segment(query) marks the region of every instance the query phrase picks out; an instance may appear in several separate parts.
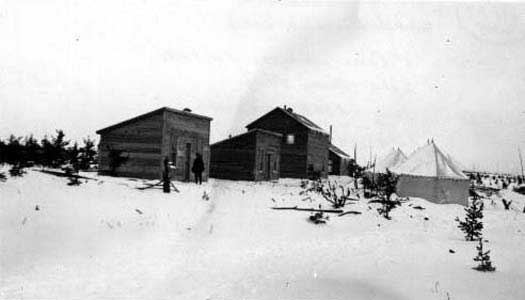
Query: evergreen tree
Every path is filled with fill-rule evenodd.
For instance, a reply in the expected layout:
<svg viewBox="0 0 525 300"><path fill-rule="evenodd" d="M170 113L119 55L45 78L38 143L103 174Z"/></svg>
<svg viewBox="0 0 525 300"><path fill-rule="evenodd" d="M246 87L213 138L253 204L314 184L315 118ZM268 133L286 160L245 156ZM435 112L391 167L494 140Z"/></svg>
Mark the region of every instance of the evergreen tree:
<svg viewBox="0 0 525 300"><path fill-rule="evenodd" d="M385 174L379 174L377 181L376 188L377 188L379 193L385 196L386 200L390 201L393 194L396 193L398 178L398 176L394 174L389 170L387 169Z"/></svg>
<svg viewBox="0 0 525 300"><path fill-rule="evenodd" d="M479 265L474 268L476 270L486 272L492 272L496 270L496 268L492 266L492 263L489 255L490 251L488 251L484 252L483 247L483 242L482 238L479 238L479 243L477 247L475 248L478 250L478 254L474 259L474 261L479 262Z"/></svg>
<svg viewBox="0 0 525 300"><path fill-rule="evenodd" d="M24 144L24 158L25 162L30 163L31 165L40 163L39 154L41 149L40 145L31 133L31 135L25 139Z"/></svg>
<svg viewBox="0 0 525 300"><path fill-rule="evenodd" d="M46 135L41 141L41 149L40 162L42 166L47 167L52 167L53 161L53 146L51 142Z"/></svg>
<svg viewBox="0 0 525 300"><path fill-rule="evenodd" d="M20 163L23 159L22 158L23 148L20 141L23 138L19 137L15 137L15 136L11 134L7 142L5 149L6 162L10 164L16 164Z"/></svg>
<svg viewBox="0 0 525 300"><path fill-rule="evenodd" d="M458 228L460 228L465 234L465 239L468 241L473 241L480 238L482 234L483 224L481 220L483 217L483 211L484 205L482 201L474 198L470 206L465 209L466 213L466 217L464 221L461 221L458 217L455 221L459 222Z"/></svg>
<svg viewBox="0 0 525 300"><path fill-rule="evenodd" d="M79 156L80 152L76 141L73 146L67 149L67 159L74 173L78 173L80 168L80 161Z"/></svg>
<svg viewBox="0 0 525 300"><path fill-rule="evenodd" d="M51 166L57 168L55 167L59 167L64 164L67 159L67 154L66 147L69 143L70 142L65 140L65 135L63 131L64 130L56 130L57 134L57 136L52 139L52 159Z"/></svg>
<svg viewBox="0 0 525 300"><path fill-rule="evenodd" d="M0 164L4 164L6 161L5 153L6 151L6 144L1 138L0 140Z"/></svg>
<svg viewBox="0 0 525 300"><path fill-rule="evenodd" d="M90 165L91 164L95 162L95 159L97 152L95 149L95 145L94 140L91 140L88 136L87 138L83 140L84 144L85 145L81 148L80 149L80 169L85 170L89 169Z"/></svg>

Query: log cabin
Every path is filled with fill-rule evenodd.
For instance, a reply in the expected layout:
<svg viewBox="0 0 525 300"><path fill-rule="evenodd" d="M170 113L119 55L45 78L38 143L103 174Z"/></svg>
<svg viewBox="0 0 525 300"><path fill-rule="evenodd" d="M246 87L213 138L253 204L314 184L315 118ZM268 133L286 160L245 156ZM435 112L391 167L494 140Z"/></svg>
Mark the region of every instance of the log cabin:
<svg viewBox="0 0 525 300"><path fill-rule="evenodd" d="M280 170L280 177L297 178L306 178L319 176L324 178L328 176L329 134L320 127L307 118L294 112L290 107L277 107L276 108L252 122L245 127L249 130L262 129L282 134L281 141Z"/></svg>
<svg viewBox="0 0 525 300"><path fill-rule="evenodd" d="M254 129L237 136L229 138L211 145L210 176L214 178L237 180L248 180L252 181L275 180L279 178L281 141L282 137L281 134L260 129Z"/></svg>
<svg viewBox="0 0 525 300"><path fill-rule="evenodd" d="M208 176L210 155L209 144L211 118L193 113L189 109L179 110L167 107L166 106L96 131L100 135L99 152L99 174L113 174L111 175L151 179L160 179L163 171L163 161L168 158L171 168L170 175L173 180L184 181L194 180L191 168L197 153L201 153L203 157L205 168L203 175L203 181L207 180ZM114 162L116 154L118 158L123 158L122 163L117 167Z"/></svg>

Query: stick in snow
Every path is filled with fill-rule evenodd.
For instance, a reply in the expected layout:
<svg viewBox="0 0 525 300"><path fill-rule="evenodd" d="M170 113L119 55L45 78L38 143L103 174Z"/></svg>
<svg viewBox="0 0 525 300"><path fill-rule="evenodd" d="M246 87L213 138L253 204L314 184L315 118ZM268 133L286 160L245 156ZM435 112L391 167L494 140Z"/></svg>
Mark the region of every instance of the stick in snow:
<svg viewBox="0 0 525 300"><path fill-rule="evenodd" d="M339 209L329 210L319 209L303 208L299 208L296 206L292 207L271 207L271 209L278 210L292 210L303 211L316 212L335 213L339 213L339 214L343 213L343 210Z"/></svg>
<svg viewBox="0 0 525 300"><path fill-rule="evenodd" d="M350 214L357 215L363 214L361 212L357 211L348 211L343 213L342 213L338 215L339 217Z"/></svg>

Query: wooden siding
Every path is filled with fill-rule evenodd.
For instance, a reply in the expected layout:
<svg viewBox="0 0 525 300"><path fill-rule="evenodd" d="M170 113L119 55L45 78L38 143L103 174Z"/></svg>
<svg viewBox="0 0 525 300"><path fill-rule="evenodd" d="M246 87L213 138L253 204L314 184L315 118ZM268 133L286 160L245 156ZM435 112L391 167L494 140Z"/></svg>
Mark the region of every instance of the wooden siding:
<svg viewBox="0 0 525 300"><path fill-rule="evenodd" d="M329 137L318 132L314 131L309 131L308 136L308 141L307 152L308 150L307 168L309 173L313 171L315 173L319 173L323 178L328 176L328 167L329 145Z"/></svg>
<svg viewBox="0 0 525 300"><path fill-rule="evenodd" d="M258 120L247 127L250 130L257 128L268 130L282 134L281 143L280 168L280 177L295 178L307 178L307 158L308 136L308 129L292 118L279 110L274 110L263 118ZM286 139L288 134L294 134L295 138L294 144L287 144Z"/></svg>
<svg viewBox="0 0 525 300"><path fill-rule="evenodd" d="M189 179L193 181L194 177L190 170L197 153L203 154L205 169L202 180L207 180L209 167L209 135L211 119L197 115L188 114L164 108L140 116L99 131L101 136L99 147L99 172L104 174L110 172L108 156L110 149L123 150L123 156L129 157L127 161L116 170L117 176L123 176L156 179L161 178L163 170L163 162L165 158L174 159L176 167L171 175L174 180L185 180L185 173L189 171ZM191 145L190 157L186 158L184 150L187 144ZM189 159L189 164L184 163Z"/></svg>
<svg viewBox="0 0 525 300"><path fill-rule="evenodd" d="M254 174L255 162L256 136L253 134L245 134L211 145L210 176L214 178L237 180L255 180Z"/></svg>
<svg viewBox="0 0 525 300"><path fill-rule="evenodd" d="M349 175L348 172L348 168L350 159L348 158L344 158L338 155L331 151L329 151L329 160L331 161L332 165L332 171L328 173L330 174L328 175Z"/></svg>
<svg viewBox="0 0 525 300"><path fill-rule="evenodd" d="M282 137L272 134L265 133L257 130L256 135L256 148L255 165L253 170L254 176L256 181L269 180L275 180L280 178L281 145Z"/></svg>
<svg viewBox="0 0 525 300"><path fill-rule="evenodd" d="M210 158L209 140L210 134L210 120L201 118L196 118L189 115L184 115L167 111L165 111L164 118L163 136L162 143L162 157L166 157L171 161L175 168L172 174L173 179L182 181L187 180L186 174L189 174L189 180L194 181L194 174L190 171L197 153L202 153L205 169L202 175L203 181L207 181L209 176ZM190 157L186 157L186 145L190 145Z"/></svg>
<svg viewBox="0 0 525 300"><path fill-rule="evenodd" d="M264 180L273 180L279 178L279 168L281 137L273 133L266 133L262 131L256 130L244 134L215 144L211 146L211 176L215 178L238 180L253 180L257 181Z"/></svg>
<svg viewBox="0 0 525 300"><path fill-rule="evenodd" d="M108 154L111 149L123 151L122 155L130 158L125 162L116 171L118 176L138 177L151 179L160 178L161 170L161 151L162 129L162 115L159 113L135 121L100 133L101 134L99 146L99 172L105 174L110 171Z"/></svg>

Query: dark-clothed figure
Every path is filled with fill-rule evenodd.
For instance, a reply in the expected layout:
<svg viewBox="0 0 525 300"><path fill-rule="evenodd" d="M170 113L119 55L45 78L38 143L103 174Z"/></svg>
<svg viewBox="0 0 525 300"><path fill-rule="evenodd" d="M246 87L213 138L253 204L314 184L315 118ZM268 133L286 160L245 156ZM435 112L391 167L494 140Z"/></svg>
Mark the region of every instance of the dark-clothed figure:
<svg viewBox="0 0 525 300"><path fill-rule="evenodd" d="M197 153L197 157L195 159L193 163L192 172L194 173L195 181L198 184L202 184L202 174L204 170L204 164L202 156L200 153Z"/></svg>

